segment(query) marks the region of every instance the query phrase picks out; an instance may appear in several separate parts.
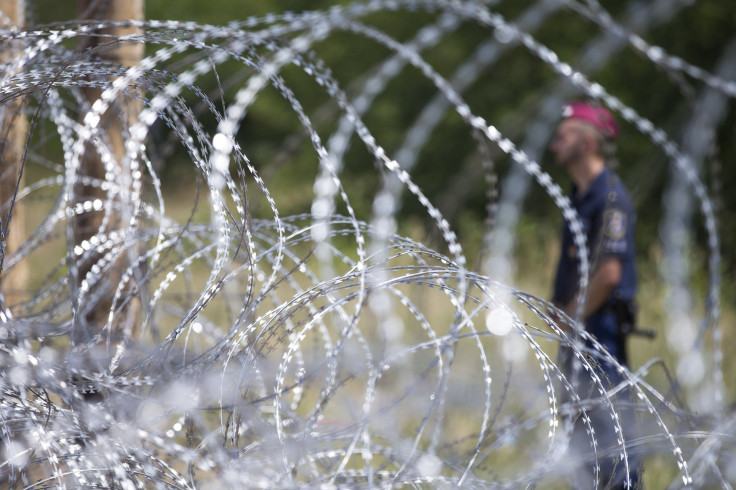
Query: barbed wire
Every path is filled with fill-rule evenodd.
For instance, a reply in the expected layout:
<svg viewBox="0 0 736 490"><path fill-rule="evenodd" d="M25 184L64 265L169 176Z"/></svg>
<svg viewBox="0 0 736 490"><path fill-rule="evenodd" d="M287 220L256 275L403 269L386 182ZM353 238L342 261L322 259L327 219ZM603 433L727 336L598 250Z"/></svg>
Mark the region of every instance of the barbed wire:
<svg viewBox="0 0 736 490"><path fill-rule="evenodd" d="M583 462L585 487L605 486L601 461L613 459L628 472L643 458L661 461L668 469L661 481L673 487L730 486L734 479L734 419L722 370L719 294L720 240L710 196L696 162L703 148L683 145L591 78L606 58L593 60L590 51L612 53L629 43L655 65L683 73L729 100L736 84L725 69L712 74L642 40L647 29L683 7L682 2L657 2L650 12L618 22L596 2L542 1L526 8L514 24L494 10L497 2L369 0L319 11L265 15L221 26L173 21L80 21L2 30L2 44L22 47L3 66L0 95L4 107L22 100L22 111L0 108L4 128L23 115L30 120L21 162L26 179L3 204L2 220L18 205L34 210L32 230L20 247L3 253L3 275L25 265L38 269L20 301L4 298L0 314L0 474L7 485L28 488L159 488L426 487L513 488L564 484ZM572 228L579 251L587 250L579 218L557 182L539 163L541 148L571 85L611 108L663 150L673 163L671 169L704 215L708 258L708 308L700 331L685 323L666 335L690 338L699 382L712 381L712 406L705 412L691 403L692 378L684 388L660 358L648 359L636 372L621 364L588 332L562 328L576 322L544 299L511 285L512 276L496 268L513 260L497 234L512 234L529 182L503 180L499 193L513 195L496 208L498 177L493 154L507 154L519 172L542 188ZM453 109L474 137L483 170L489 218L481 235L487 261L471 271L458 233L414 177L418 156L448 109ZM282 98L310 143L314 159L312 196L304 213L284 216L283 205L293 197L269 183L240 138L252 107L270 91ZM493 116L481 115L462 94L510 48L525 49L562 81L544 94L523 143L518 145ZM375 102L410 65L439 93L425 104L394 156L365 120ZM575 69L531 34L561 7L594 21L602 29ZM380 44L390 55L348 92L320 51L340 31ZM423 54L467 23L488 30L488 38L446 78ZM346 172L353 134L375 162L381 183L366 214L356 207ZM339 109L331 135L325 139L285 71L295 67ZM434 247L398 233L398 214L403 200L417 201L445 243ZM187 173L195 176L190 196L174 200L157 162L166 162L168 149L184 150ZM409 40L401 41L369 15L400 12L436 15ZM147 45L149 56L125 68L99 56L112 45ZM70 46L81 37L97 37L102 43L82 52ZM583 441L575 439L569 420L576 414L588 433ZM113 27L137 27L141 32L118 37L101 31ZM581 289L587 289L588 256L580 253ZM101 175L87 174L89 153L100 159ZM611 365L623 381L608 380L598 365ZM150 147L156 132L167 132L156 156ZM100 217L81 239L82 217ZM615 438L598 433L601 413ZM581 368L570 372L559 352ZM216 91L205 89L207 77L216 77ZM694 337L711 332L713 345Z"/></svg>

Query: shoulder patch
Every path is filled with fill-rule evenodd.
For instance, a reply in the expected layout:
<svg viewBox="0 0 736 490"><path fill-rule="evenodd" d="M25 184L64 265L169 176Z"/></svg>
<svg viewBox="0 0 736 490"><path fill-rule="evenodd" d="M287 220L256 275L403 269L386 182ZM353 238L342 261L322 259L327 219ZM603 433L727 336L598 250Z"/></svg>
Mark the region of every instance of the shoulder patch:
<svg viewBox="0 0 736 490"><path fill-rule="evenodd" d="M618 209L611 209L604 212L604 233L606 237L615 240L620 240L626 235L627 225L627 217L625 213Z"/></svg>

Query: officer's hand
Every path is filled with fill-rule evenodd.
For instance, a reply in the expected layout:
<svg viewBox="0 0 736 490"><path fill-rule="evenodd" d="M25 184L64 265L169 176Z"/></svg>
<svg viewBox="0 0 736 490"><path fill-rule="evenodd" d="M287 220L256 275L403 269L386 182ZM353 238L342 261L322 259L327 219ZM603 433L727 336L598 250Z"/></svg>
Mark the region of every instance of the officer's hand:
<svg viewBox="0 0 736 490"><path fill-rule="evenodd" d="M564 307L560 307L560 305L554 305L558 308L549 308L548 311L550 318L560 329L569 334L573 332L573 329L571 323L571 319L569 314Z"/></svg>

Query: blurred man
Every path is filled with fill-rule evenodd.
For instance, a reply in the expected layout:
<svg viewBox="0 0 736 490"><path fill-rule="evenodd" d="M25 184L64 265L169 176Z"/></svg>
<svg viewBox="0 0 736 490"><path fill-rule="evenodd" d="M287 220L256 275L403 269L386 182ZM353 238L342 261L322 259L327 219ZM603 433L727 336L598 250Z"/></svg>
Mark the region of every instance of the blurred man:
<svg viewBox="0 0 736 490"><path fill-rule="evenodd" d="M576 101L564 106L563 115L549 148L558 164L566 171L572 181L571 202L578 214L586 240L590 265L589 286L582 309L582 319L586 329L621 364L626 364L625 329L634 323L626 315L632 311L636 290L636 276L634 246L634 211L628 192L617 175L605 165L619 130L616 121L608 110L592 102ZM627 476L619 456L619 450L609 410L605 404L600 403L588 414L592 420L598 455L600 488L625 488ZM553 302L574 319L579 299L579 252L572 233L566 222L563 232L561 252L554 283ZM579 457L591 456L591 435L587 434L581 420L576 420L572 441ZM604 382L615 386L623 380L612 364L594 355ZM592 488L595 466L589 461L590 465L579 470L576 484ZM583 382L575 387L581 398L600 395ZM630 429L633 419L629 410L621 410L617 407L624 429ZM630 480L633 486L637 481L637 467L629 447ZM617 396L616 401L628 400L628 396ZM584 370L579 377L587 378Z"/></svg>

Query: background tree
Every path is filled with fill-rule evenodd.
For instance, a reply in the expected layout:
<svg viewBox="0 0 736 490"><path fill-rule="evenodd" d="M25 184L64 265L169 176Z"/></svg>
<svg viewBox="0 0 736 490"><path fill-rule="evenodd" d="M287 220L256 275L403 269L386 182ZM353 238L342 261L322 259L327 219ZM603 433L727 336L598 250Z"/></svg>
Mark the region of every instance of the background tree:
<svg viewBox="0 0 736 490"><path fill-rule="evenodd" d="M97 135L102 145L110 151L111 160L105 160L96 141L89 141L80 165L79 174L83 179L75 188L75 197L79 203L97 200L111 204L104 208L77 215L75 222L75 241L77 245L99 233L107 234L114 230L125 227L120 210L131 203L122 201L125 194L122 189L110 201L109 192L102 184L113 174L116 182L124 185L131 182L130 167L125 165L126 148L125 143L129 131L142 107L133 87L127 87L115 100L103 115L98 127L102 129ZM124 43L117 40L123 36L143 33L140 29L133 27L112 27L98 30L93 35L82 37L80 49L104 63L125 68L137 65L143 56L145 46L141 43ZM83 338L97 332L97 328L107 320L116 288L125 269L131 264L129 251L123 251L109 273L100 278L91 297L95 299L88 305L81 305L85 324L77 327L75 333ZM143 19L144 0L78 0L79 20L127 21ZM96 85L81 89L88 104L79 113L83 116L101 96L103 90ZM137 306L132 304L127 307L127 315L119 315L117 328L134 328ZM85 278L96 259L81 263L78 273L79 282ZM110 81L103 80L104 87Z"/></svg>

